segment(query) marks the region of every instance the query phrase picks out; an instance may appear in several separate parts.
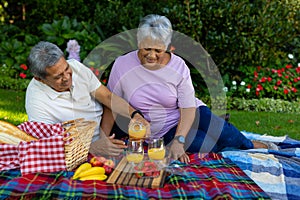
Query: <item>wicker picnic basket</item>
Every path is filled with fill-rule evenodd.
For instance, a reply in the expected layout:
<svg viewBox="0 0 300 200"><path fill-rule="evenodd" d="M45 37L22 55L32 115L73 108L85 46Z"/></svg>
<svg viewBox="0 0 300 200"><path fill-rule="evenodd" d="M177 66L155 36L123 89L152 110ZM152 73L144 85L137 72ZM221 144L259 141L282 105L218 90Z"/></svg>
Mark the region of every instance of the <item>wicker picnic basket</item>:
<svg viewBox="0 0 300 200"><path fill-rule="evenodd" d="M90 146L94 132L95 129L97 124L95 121L87 121L81 118L79 119L72 120L62 123L62 124L65 129L66 137L63 139L66 141L65 148L65 154L66 170L71 171L87 160Z"/></svg>

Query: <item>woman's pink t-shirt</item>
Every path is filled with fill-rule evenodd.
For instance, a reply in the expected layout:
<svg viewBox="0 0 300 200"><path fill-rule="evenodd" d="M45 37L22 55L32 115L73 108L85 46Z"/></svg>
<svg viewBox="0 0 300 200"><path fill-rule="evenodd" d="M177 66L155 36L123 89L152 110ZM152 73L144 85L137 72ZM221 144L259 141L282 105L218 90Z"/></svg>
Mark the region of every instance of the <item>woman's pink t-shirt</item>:
<svg viewBox="0 0 300 200"><path fill-rule="evenodd" d="M193 87L189 69L182 58L171 53L171 58L168 64L163 68L156 70L149 70L142 66L138 57L137 50L121 56L116 59L111 72L108 83L108 87L112 92L128 101L135 109L141 110L145 117L150 122L151 128L151 134L160 137L169 131L173 127L177 125L180 117L179 108L184 108L197 107L205 104L195 97L195 92Z"/></svg>

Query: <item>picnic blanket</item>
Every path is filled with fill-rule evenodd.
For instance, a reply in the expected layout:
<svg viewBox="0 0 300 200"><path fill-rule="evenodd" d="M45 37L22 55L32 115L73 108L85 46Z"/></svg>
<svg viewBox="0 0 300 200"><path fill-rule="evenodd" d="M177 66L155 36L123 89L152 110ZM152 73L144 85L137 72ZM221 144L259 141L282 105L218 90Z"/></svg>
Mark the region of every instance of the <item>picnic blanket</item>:
<svg viewBox="0 0 300 200"><path fill-rule="evenodd" d="M291 199L300 200L300 141L294 140L287 136L277 137L266 135L262 135L243 131L243 133L247 138L257 140L274 142L278 146L278 150L255 149L239 151L241 150L226 151L222 152L223 156L229 159L237 165L259 186L273 199L280 200Z"/></svg>
<svg viewBox="0 0 300 200"><path fill-rule="evenodd" d="M108 184L104 181L95 181L93 180L87 181L71 180L73 172L61 171L57 173L33 173L22 176L19 170L15 169L0 172L0 199L152 199L246 199L269 199L269 196L234 163L220 154L208 153L210 154L194 154L190 155L191 163L187 165L178 161L172 162L167 170L169 173L162 188L156 189L144 188L112 184Z"/></svg>

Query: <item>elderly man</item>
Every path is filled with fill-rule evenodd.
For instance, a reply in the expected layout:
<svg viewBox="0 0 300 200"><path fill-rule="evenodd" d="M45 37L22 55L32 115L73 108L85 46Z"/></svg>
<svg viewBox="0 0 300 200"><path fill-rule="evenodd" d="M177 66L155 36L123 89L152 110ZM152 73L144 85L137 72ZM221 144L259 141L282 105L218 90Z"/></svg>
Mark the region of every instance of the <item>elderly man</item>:
<svg viewBox="0 0 300 200"><path fill-rule="evenodd" d="M129 118L140 121L149 127L149 123L143 118L142 112L136 110L124 100L110 92L97 78L92 71L81 63L75 60L66 60L62 51L59 47L52 43L41 41L31 49L28 59L30 70L34 77L31 81L26 92L26 102L25 106L29 121L34 121L52 124L79 118L84 118L88 120L93 120L98 123L90 149L91 154L109 155L114 156L122 152L125 147L124 141L114 139L114 135L108 137L100 132L100 126L103 110L103 105L113 110L112 111Z"/></svg>

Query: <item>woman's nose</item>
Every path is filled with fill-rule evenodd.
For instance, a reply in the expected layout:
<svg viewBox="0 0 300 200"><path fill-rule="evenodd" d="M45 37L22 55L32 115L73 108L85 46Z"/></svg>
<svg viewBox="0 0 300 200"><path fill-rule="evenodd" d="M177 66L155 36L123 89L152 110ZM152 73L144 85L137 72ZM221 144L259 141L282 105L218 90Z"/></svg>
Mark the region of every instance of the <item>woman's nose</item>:
<svg viewBox="0 0 300 200"><path fill-rule="evenodd" d="M149 57L155 57L155 51L151 51L153 50L149 51L148 56Z"/></svg>

